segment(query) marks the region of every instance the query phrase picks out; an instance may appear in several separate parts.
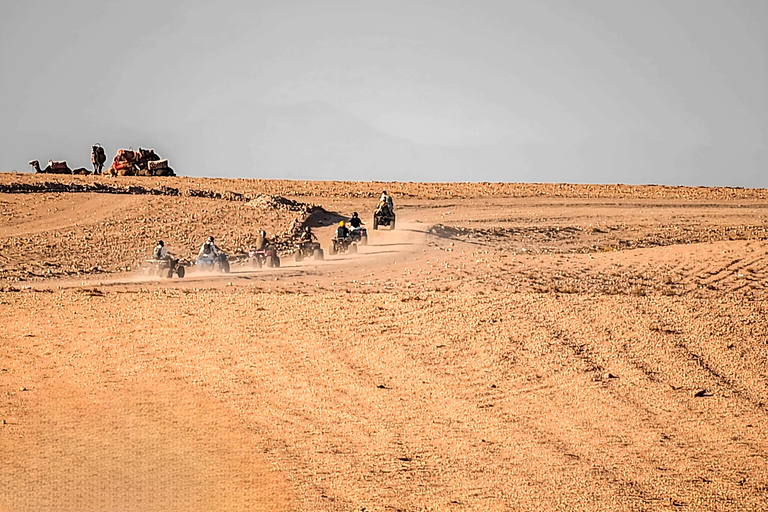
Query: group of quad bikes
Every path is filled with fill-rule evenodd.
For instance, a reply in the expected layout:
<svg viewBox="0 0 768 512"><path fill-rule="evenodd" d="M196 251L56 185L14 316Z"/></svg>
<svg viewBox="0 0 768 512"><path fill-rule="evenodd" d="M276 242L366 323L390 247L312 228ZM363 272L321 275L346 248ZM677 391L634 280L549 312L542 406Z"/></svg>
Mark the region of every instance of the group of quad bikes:
<svg viewBox="0 0 768 512"><path fill-rule="evenodd" d="M343 237L334 236L331 240L331 244L329 247L329 253L331 256L342 253L357 253L357 245L367 245L368 241L367 229L361 226L356 228L352 226L349 230L349 236ZM295 257L295 262L300 262L306 259L313 258L316 260L320 260L324 259L324 252L319 242L310 240L296 244ZM396 217L394 213L390 208L381 206L374 212L373 223L373 229L377 229L381 226L388 226L392 231L395 227L395 221Z"/></svg>
<svg viewBox="0 0 768 512"><path fill-rule="evenodd" d="M347 237L332 237L329 249L329 255L344 253L353 254L357 252L357 245L367 245L368 239L367 229L361 226L357 228L351 228ZM175 275L180 278L184 278L186 271L185 267L179 260L172 257L164 259L153 259L147 260L146 273L171 278ZM275 268L280 268L280 257L278 251L274 245L268 245L261 249L253 247L248 252L246 261L254 268L270 267ZM297 263L307 259L324 260L324 253L320 243L316 241L311 240L297 243L295 247L294 258ZM196 267L205 271L217 271L228 274L230 270L230 263L225 253L220 251L216 256L211 258L201 257L196 260ZM389 226L392 231L395 225L395 214L389 209L378 208L374 214L373 228L377 230L379 226Z"/></svg>
<svg viewBox="0 0 768 512"><path fill-rule="evenodd" d="M147 260L143 266L144 275L155 275L160 277L171 278L177 276L180 278L184 278L186 274L186 266L178 259L169 256L161 259L152 258ZM230 273L230 264L225 252L220 252L215 257L198 257L195 263L196 268L202 271L216 271L226 273Z"/></svg>

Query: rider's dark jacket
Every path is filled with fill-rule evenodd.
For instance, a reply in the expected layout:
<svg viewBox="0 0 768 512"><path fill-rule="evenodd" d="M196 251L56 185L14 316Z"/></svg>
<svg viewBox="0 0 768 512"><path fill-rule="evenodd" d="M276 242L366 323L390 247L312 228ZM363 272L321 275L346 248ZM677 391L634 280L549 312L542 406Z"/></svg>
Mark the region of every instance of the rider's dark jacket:
<svg viewBox="0 0 768 512"><path fill-rule="evenodd" d="M359 228L361 226L362 222L360 218L358 217L353 217L349 219L348 223L351 227L355 228Z"/></svg>
<svg viewBox="0 0 768 512"><path fill-rule="evenodd" d="M205 242L201 248L200 253L199 251L198 258L203 256L208 257L214 257L218 255L219 251L215 244L211 242Z"/></svg>
<svg viewBox="0 0 768 512"><path fill-rule="evenodd" d="M338 226L336 234L338 239L339 238L345 238L349 236L349 230L345 227L347 226Z"/></svg>

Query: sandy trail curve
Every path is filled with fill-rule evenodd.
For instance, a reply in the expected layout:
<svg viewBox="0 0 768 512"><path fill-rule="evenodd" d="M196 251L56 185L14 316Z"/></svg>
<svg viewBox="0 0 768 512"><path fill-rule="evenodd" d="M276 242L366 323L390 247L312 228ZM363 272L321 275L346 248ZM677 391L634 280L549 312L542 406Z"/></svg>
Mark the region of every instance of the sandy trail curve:
<svg viewBox="0 0 768 512"><path fill-rule="evenodd" d="M330 283L345 275L367 273L380 276L387 275L387 269L395 262L413 261L421 256L427 246L428 233L421 224L402 222L395 231L379 230L369 235L370 242L365 245L358 245L356 253L343 253L328 257L329 242L323 244L326 255L323 260L306 259L297 263L291 254L282 256L280 268L254 268L247 263L232 263L230 272L199 271L193 266L188 268L184 279L173 278L167 279L137 272L121 273L110 276L87 277L83 279L68 279L34 282L30 286L37 290L88 288L97 287L107 289L114 287L157 285L172 287L220 287L230 283L264 282L310 278L314 284ZM331 230L326 229L321 241L332 236Z"/></svg>

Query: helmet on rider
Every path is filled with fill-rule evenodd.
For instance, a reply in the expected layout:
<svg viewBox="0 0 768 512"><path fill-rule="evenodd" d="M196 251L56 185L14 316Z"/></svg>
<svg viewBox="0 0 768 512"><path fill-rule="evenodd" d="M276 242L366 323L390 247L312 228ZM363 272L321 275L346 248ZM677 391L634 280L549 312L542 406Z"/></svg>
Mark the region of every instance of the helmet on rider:
<svg viewBox="0 0 768 512"><path fill-rule="evenodd" d="M358 217L358 212L353 212L353 213L352 217L354 218Z"/></svg>
<svg viewBox="0 0 768 512"><path fill-rule="evenodd" d="M386 195L387 193L385 189L384 191L383 189L382 194Z"/></svg>
<svg viewBox="0 0 768 512"><path fill-rule="evenodd" d="M340 228L341 227L345 226L345 222L344 221L340 221L339 224Z"/></svg>
<svg viewBox="0 0 768 512"><path fill-rule="evenodd" d="M164 242L161 240L159 241L158 242L158 246L162 247L164 246Z"/></svg>
<svg viewBox="0 0 768 512"><path fill-rule="evenodd" d="M209 236L207 240L208 243L212 243L214 242L214 238L213 236Z"/></svg>
<svg viewBox="0 0 768 512"><path fill-rule="evenodd" d="M310 226L305 226L304 231L308 233L312 230L311 229Z"/></svg>

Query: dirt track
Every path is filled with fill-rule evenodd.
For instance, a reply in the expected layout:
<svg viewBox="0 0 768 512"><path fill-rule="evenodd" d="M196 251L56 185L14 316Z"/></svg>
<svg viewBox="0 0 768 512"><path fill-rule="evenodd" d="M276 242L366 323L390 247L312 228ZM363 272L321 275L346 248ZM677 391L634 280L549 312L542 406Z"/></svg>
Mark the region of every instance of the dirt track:
<svg viewBox="0 0 768 512"><path fill-rule="evenodd" d="M213 232L231 254L248 243L257 227L283 233L300 211L257 200L271 194L324 209L312 218L325 248L335 220L357 209L366 221L380 185L176 179L129 182L176 193L33 192L0 194L3 259L0 337L0 450L8 464L0 476L0 510L646 510L764 510L768 508L768 328L766 322L768 203L762 190L642 187L386 184L398 206L398 230L370 231L370 243L358 253L296 264L284 253L282 268L257 270L236 264L229 275L189 273L185 279L162 280L137 274L135 264L160 236L177 252L190 256L205 235ZM40 176L7 175L0 184L39 185ZM98 178L55 178L63 186L101 183ZM206 191L207 197L186 194L184 190Z"/></svg>

